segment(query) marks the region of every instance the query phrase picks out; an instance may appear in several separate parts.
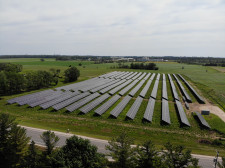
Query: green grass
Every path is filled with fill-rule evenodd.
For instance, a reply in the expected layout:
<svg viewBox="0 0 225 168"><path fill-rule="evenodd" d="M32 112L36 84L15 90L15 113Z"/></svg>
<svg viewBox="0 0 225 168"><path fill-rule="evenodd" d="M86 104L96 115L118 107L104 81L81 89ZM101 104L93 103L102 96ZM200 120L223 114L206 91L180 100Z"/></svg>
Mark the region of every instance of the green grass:
<svg viewBox="0 0 225 168"><path fill-rule="evenodd" d="M147 106L148 100L144 99L142 104L134 120L126 120L126 114L138 95L141 89L128 104L117 119L110 118L110 112L121 100L121 99L117 102L101 116L96 117L93 111L101 105L98 106L85 115L80 115L78 110L68 114L65 109L57 111L52 111L52 109L42 110L37 107L33 108L29 108L26 106L6 105L6 100L15 97L30 93L1 97L3 98L0 102L0 112L7 112L17 117L18 122L24 125L48 129L66 132L65 131L69 128L74 133L104 139L110 139L112 135L117 135L123 130L129 133L127 134L135 139L137 144L151 138L159 147L169 141L178 144L185 145L195 153L209 155L214 155L216 149L219 149L221 155L225 155L225 149L198 143L199 139L206 139L211 140L216 137L220 137L221 133L225 134L225 124L218 117L211 114L205 117L212 128L212 132L201 128L198 123L193 117L189 111L187 111L187 116L192 127L188 128L181 128L178 115L175 109L171 88L167 76L167 85L169 105L171 121L171 125L161 125L161 106L162 84L162 75L159 84L154 113L152 123L142 122L143 115ZM47 59L43 62L36 58L34 59L0 59L0 62L9 62L23 64L24 72L32 70L48 70L51 68L61 69L61 76L64 70L70 65L77 66L82 74L77 82L109 72L117 70L118 71L130 71L172 74L173 73L178 73L183 74L185 78L193 84L201 91L200 93L215 103L220 105L222 109L225 105L224 97L225 93L225 77L223 73L209 67L205 67L197 65L189 65L174 63L156 63L160 70L154 71L119 69L111 69L110 67L118 64L113 63L107 64L94 64L93 62L83 61L56 61L53 59ZM147 99L149 97L155 82L155 79L154 79L146 95ZM193 100L194 103L196 100L192 94L182 81L181 82ZM180 97L181 98L178 85L173 77L172 77ZM59 82L58 86L66 85L61 82ZM83 66L78 66L79 62ZM181 69L183 65L185 69ZM103 103L107 101L106 99Z"/></svg>

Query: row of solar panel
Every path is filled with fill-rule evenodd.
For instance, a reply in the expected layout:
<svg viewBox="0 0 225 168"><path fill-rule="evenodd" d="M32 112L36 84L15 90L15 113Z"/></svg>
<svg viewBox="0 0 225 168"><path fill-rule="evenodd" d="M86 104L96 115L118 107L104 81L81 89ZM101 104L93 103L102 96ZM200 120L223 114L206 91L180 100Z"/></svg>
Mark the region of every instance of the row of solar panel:
<svg viewBox="0 0 225 168"><path fill-rule="evenodd" d="M182 105L179 98L178 94L176 90L176 88L170 75L171 74L168 74L169 80L171 85L172 91L176 105L178 113L179 113L180 120L182 124L190 127L190 124L187 118L186 113L185 113Z"/></svg>
<svg viewBox="0 0 225 168"><path fill-rule="evenodd" d="M169 109L168 96L167 89L166 78L165 74L163 74L162 89L162 121L163 121L168 124L171 124L170 117Z"/></svg>
<svg viewBox="0 0 225 168"><path fill-rule="evenodd" d="M186 90L183 86L179 79L177 78L175 74L173 74L174 78L175 78L182 93L188 102L191 103L192 101L189 95Z"/></svg>
<svg viewBox="0 0 225 168"><path fill-rule="evenodd" d="M184 82L187 86L192 92L198 100L199 102L204 104L205 103L204 99L200 96L190 84L179 74L178 73L179 76Z"/></svg>

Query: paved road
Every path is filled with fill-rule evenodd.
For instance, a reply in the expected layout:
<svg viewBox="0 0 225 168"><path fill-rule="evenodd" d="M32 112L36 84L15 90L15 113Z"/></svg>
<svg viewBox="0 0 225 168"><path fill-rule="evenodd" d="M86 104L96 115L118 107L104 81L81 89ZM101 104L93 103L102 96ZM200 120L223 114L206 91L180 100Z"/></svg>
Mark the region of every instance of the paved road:
<svg viewBox="0 0 225 168"><path fill-rule="evenodd" d="M41 145L43 146L45 145L41 139L40 136L42 133L43 132L47 130L42 129L34 128L23 126L27 131L27 135L33 140L34 140L37 145ZM81 137L85 139L89 139L91 143L92 144L98 147L98 152L106 154L108 151L105 150L105 146L108 145L108 141L99 139L92 138L84 136L80 136L78 135L76 136ZM204 168L213 168L213 161L214 157L210 156L198 155L193 154L194 157L199 159L199 165L203 167ZM58 143L57 142L57 146L61 147L61 146L65 145L65 143L66 139L74 135L69 133L64 133L55 131L54 132L60 139ZM219 160L221 161L221 157Z"/></svg>

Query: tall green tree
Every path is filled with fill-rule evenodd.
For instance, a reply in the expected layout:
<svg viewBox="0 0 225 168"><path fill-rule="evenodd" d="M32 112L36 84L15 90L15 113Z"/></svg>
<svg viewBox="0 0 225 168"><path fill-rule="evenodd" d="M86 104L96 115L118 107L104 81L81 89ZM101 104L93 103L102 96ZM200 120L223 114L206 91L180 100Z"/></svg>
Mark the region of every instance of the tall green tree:
<svg viewBox="0 0 225 168"><path fill-rule="evenodd" d="M8 89L7 81L7 77L5 73L6 72L1 71L3 72L0 72L0 94L5 94Z"/></svg>
<svg viewBox="0 0 225 168"><path fill-rule="evenodd" d="M30 139L30 138L26 136L26 130L17 125L16 121L15 123L15 118L10 116L11 115L3 113L1 114L0 115L0 160L0 165L5 168L12 167L17 167L21 165L26 154L27 150L27 145Z"/></svg>
<svg viewBox="0 0 225 168"><path fill-rule="evenodd" d="M22 71L23 67L22 65L18 64L4 63L0 63L0 71L11 72L13 72L17 73Z"/></svg>
<svg viewBox="0 0 225 168"><path fill-rule="evenodd" d="M72 82L77 80L80 75L80 71L75 67L71 67L69 68L64 71L65 79L64 81L67 82Z"/></svg>
<svg viewBox="0 0 225 168"><path fill-rule="evenodd" d="M59 151L55 153L52 163L52 167L65 167L84 168L102 168L106 167L106 159L101 154L97 153L97 147L90 144L90 142L91 141L80 138L76 136L72 136L72 137L66 140L66 145L62 147Z"/></svg>
<svg viewBox="0 0 225 168"><path fill-rule="evenodd" d="M138 147L140 146L137 147L138 157L138 168L162 168L166 167L163 163L161 158L160 157L159 153L156 149L155 146L151 140L144 142L142 146Z"/></svg>
<svg viewBox="0 0 225 168"><path fill-rule="evenodd" d="M115 137L114 136L110 142L109 140L109 145L106 146L106 149L110 151L110 155L115 161L112 166L116 168L132 168L137 166L137 159L136 148L132 148L131 146L133 143L133 139L129 138L125 132L124 132L119 135L120 136Z"/></svg>
<svg viewBox="0 0 225 168"><path fill-rule="evenodd" d="M45 154L47 155L51 155L53 151L54 148L59 140L59 137L54 134L56 133L49 131L51 130L43 132L41 136L40 136L43 141L45 144L47 148L46 149Z"/></svg>
<svg viewBox="0 0 225 168"><path fill-rule="evenodd" d="M185 147L180 145L176 146L177 145L173 145L169 142L164 145L165 149L163 152L162 158L164 158L165 163L168 167L169 168L185 168L189 167L198 168L198 159L192 157L191 155L191 151L189 150L185 150Z"/></svg>
<svg viewBox="0 0 225 168"><path fill-rule="evenodd" d="M26 157L25 155L24 164L21 166L28 168L35 168L39 167L40 156L39 155L37 152L37 150L35 146L35 142L32 140L29 146L28 151Z"/></svg>

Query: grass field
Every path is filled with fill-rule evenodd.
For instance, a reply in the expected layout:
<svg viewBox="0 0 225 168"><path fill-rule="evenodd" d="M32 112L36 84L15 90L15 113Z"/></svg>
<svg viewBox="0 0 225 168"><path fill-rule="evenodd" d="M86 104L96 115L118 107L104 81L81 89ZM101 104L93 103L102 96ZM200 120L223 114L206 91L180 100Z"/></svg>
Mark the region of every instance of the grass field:
<svg viewBox="0 0 225 168"><path fill-rule="evenodd" d="M119 101L105 113L101 116L97 118L94 114L94 111L97 107L85 115L80 115L78 110L69 114L63 109L56 112L51 109L42 110L38 107L32 108L25 106L18 107L17 105L6 105L6 100L20 95L5 96L0 102L0 112L8 112L13 115L16 116L19 123L24 125L61 131L65 131L69 128L74 133L105 139L110 139L111 135L116 135L123 130L127 131L130 136L136 139L136 143L140 143L147 139L152 139L159 147L163 144L168 141L178 144L182 144L193 150L194 153L210 155L214 155L216 148L220 150L222 155L225 155L225 149L218 147L198 143L199 140L204 139L211 140L216 137L225 136L220 134L221 133L225 134L225 123L212 114L208 117L206 119L213 129L218 131L209 131L201 128L196 120L192 116L190 111L186 111L192 128L181 128L175 107L169 82L167 77L167 84L171 122L172 122L170 126L161 125L161 89L162 81L160 80L159 85L157 99L152 123L143 123L142 118L147 104L147 100L144 100L142 105L133 121L125 120L125 115L135 100L133 98L117 119L109 118L109 112L121 101ZM225 74L222 72L212 68L195 65L190 65L174 63L156 63L160 70L156 71L146 71L144 72L167 73L178 73L183 74L185 78L197 87L205 97L214 103L219 105L221 109L225 109ZM115 63L105 64L95 64L90 61L56 61L53 59L47 59L43 62L38 59L0 59L0 62L11 62L23 65L24 71L37 70L48 70L51 68L61 69L61 76L64 70L70 65L76 66L80 69L81 75L78 82L84 80L112 71L118 70L121 71L131 71L133 70L122 69L112 69L109 67L116 65ZM183 85L187 90L194 103L196 99L182 82ZM154 80L146 96L149 97L154 84ZM57 87L65 84L60 82ZM175 81L174 82L178 91L179 89ZM80 62L83 66L77 66ZM145 70L134 70L143 72ZM139 92L133 97L137 97Z"/></svg>

